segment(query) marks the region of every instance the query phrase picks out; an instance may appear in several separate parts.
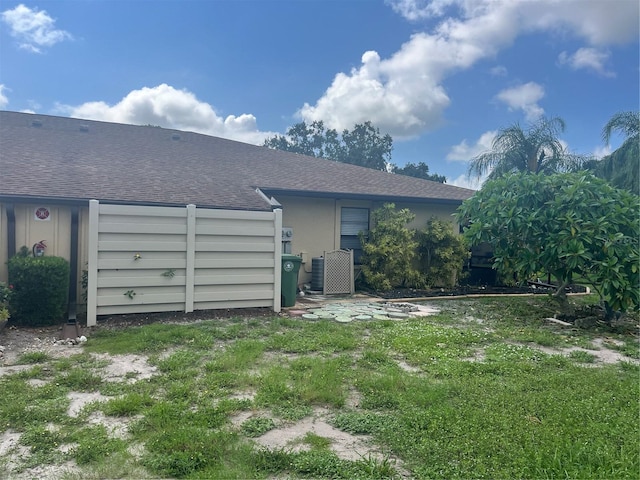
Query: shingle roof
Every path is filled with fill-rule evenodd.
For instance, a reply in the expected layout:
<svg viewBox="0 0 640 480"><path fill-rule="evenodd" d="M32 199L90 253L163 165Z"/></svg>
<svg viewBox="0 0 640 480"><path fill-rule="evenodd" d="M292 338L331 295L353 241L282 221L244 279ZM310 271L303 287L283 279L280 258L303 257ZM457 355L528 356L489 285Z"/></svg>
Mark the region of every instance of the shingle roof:
<svg viewBox="0 0 640 480"><path fill-rule="evenodd" d="M255 188L268 192L301 192L312 195L355 196L422 201L461 201L473 195L472 190L296 154L205 135L155 127L118 124L61 117L2 111L0 115L0 196L24 196L81 200L96 199L105 202L182 205L192 203L204 207L261 210L269 210L270 206Z"/></svg>

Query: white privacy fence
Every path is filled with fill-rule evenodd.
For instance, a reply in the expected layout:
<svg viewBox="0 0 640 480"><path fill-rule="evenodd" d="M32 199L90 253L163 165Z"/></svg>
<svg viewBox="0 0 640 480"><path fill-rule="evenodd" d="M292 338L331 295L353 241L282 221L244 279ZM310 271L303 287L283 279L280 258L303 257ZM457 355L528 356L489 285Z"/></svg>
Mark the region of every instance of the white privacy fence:
<svg viewBox="0 0 640 480"><path fill-rule="evenodd" d="M87 301L87 326L95 325L98 315L171 311L191 312L195 310L252 307L269 307L278 312L281 306L281 243L282 211L262 212L204 209L191 205L184 207L169 207L106 205L92 199L89 212L88 278Z"/></svg>

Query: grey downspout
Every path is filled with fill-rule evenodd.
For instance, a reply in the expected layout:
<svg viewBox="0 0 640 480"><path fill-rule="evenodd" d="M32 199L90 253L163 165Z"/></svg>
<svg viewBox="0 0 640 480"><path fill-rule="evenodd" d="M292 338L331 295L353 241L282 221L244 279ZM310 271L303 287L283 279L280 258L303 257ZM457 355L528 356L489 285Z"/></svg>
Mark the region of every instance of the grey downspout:
<svg viewBox="0 0 640 480"><path fill-rule="evenodd" d="M78 237L79 231L78 225L79 221L79 207L75 206L71 208L71 227L70 250L70 269L68 305L68 323L72 324L76 324L77 306L77 285L78 277L77 273L78 267L78 249L79 241Z"/></svg>
<svg viewBox="0 0 640 480"><path fill-rule="evenodd" d="M15 213L14 204L10 203L5 205L6 212L7 218L7 259L11 259L16 253L16 230Z"/></svg>

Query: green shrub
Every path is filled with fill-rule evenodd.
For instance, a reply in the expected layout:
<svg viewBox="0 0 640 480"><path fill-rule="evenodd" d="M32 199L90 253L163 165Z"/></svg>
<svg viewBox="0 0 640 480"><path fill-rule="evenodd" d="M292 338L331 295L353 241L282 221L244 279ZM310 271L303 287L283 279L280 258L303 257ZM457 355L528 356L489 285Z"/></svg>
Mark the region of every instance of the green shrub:
<svg viewBox="0 0 640 480"><path fill-rule="evenodd" d="M420 265L420 269L423 273L426 284L430 286L445 287L454 287L462 274L462 267L470 255L465 239L462 235L456 235L453 229L453 225L449 222L432 217L427 223L425 228L419 231L417 235L418 245L418 254Z"/></svg>
<svg viewBox="0 0 640 480"><path fill-rule="evenodd" d="M67 305L70 269L68 261L60 257L50 256L36 257L17 255L8 260L8 269L10 282L13 287L9 306L9 310L13 321L21 325L43 325L54 324L63 319Z"/></svg>
<svg viewBox="0 0 640 480"><path fill-rule="evenodd" d="M376 290L387 291L397 287L414 287L420 285L420 274L414 266L414 260L416 256L417 241L415 239L415 230L408 228L407 224L416 217L409 209L396 210L394 203L387 203L382 207L372 212L373 226L367 235L359 234L363 246L362 271L365 283Z"/></svg>
<svg viewBox="0 0 640 480"><path fill-rule="evenodd" d="M10 299L12 294L12 290L10 286L5 285L3 282L0 282L0 322L6 321L10 317L9 310Z"/></svg>
<svg viewBox="0 0 640 480"><path fill-rule="evenodd" d="M638 242L640 235L640 197L624 190L617 189L585 172L547 175L522 173L510 175L486 182L481 189L458 208L457 217L461 223L466 223L465 235L473 246L486 242L491 244L494 254L494 268L503 274L516 273L519 279L527 280L542 271L550 273L558 282L556 294L565 310L569 308L564 288L579 279L589 285L599 294L607 313L606 320L610 322L616 311L637 311L640 307L639 275L640 271L640 250Z"/></svg>

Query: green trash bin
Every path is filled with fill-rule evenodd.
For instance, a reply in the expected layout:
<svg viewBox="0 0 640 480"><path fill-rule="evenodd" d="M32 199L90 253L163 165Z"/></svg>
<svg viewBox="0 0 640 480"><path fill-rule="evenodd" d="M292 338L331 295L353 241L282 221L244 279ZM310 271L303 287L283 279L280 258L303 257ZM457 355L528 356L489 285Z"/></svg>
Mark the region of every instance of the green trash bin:
<svg viewBox="0 0 640 480"><path fill-rule="evenodd" d="M281 307L289 307L294 306L296 302L298 274L302 259L301 257L289 254L282 254L281 287Z"/></svg>

